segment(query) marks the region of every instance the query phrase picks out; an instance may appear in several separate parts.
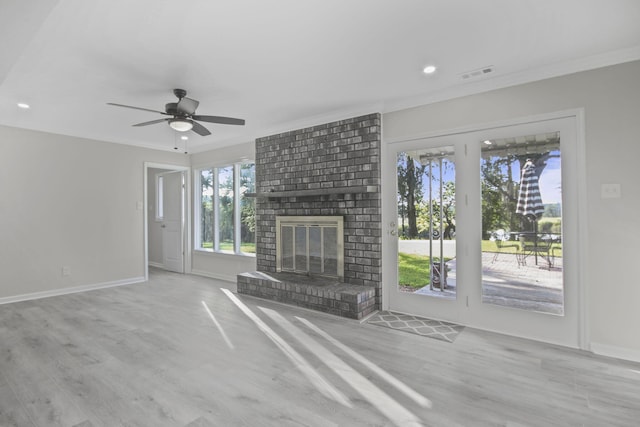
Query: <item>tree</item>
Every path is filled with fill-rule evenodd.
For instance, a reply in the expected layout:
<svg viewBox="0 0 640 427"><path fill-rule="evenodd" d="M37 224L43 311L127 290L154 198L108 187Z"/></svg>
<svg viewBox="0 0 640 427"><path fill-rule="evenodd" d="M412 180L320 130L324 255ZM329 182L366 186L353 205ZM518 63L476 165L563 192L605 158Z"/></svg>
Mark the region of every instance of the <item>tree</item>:
<svg viewBox="0 0 640 427"><path fill-rule="evenodd" d="M520 171L528 158L535 164L536 174L539 178L547 165L548 159L560 156L558 149L541 153L494 155L489 154L483 157L481 165L482 184L482 226L485 233L498 229L515 230L522 230L526 227L523 216L515 214L517 204L519 185L513 177L513 169Z"/></svg>
<svg viewBox="0 0 640 427"><path fill-rule="evenodd" d="M255 183L255 164L244 164L240 166L240 186L243 196L241 199L241 243L255 243L256 217L255 198L250 198L243 195L246 193L254 193L256 188Z"/></svg>
<svg viewBox="0 0 640 427"><path fill-rule="evenodd" d="M212 229L214 210L213 211L212 197L204 194L208 194L212 193L213 185L213 174L211 170L202 170L200 174L201 207L200 221L201 243L202 245L206 242L213 242L213 236Z"/></svg>
<svg viewBox="0 0 640 427"><path fill-rule="evenodd" d="M432 213L429 209L429 204L427 200L423 200L419 205L418 210L418 226L419 236L423 238L429 238L429 231L431 228L431 217L433 214L433 227L434 231L430 232L432 237L439 237L440 229L440 225L442 222L442 234L445 239L453 239L455 236L455 216L456 212L455 205L455 181L447 181L443 183L442 203L439 198L431 200ZM442 204L442 218L440 217L441 209Z"/></svg>
<svg viewBox="0 0 640 427"><path fill-rule="evenodd" d="M233 166L218 170L218 178L220 181L218 184L218 201L219 217L218 222L219 242L233 242L234 236L234 199Z"/></svg>
<svg viewBox="0 0 640 427"><path fill-rule="evenodd" d="M425 166L419 164L409 155L405 153L399 153L398 158L397 170L398 180L399 210L402 216L402 223L403 233L409 238L415 238L418 236L417 213L416 207L423 200L423 193L422 186ZM408 222L408 228L405 232L404 222L405 214Z"/></svg>
<svg viewBox="0 0 640 427"><path fill-rule="evenodd" d="M444 226L444 238L451 239L455 236L455 181L448 181L443 184L442 208Z"/></svg>

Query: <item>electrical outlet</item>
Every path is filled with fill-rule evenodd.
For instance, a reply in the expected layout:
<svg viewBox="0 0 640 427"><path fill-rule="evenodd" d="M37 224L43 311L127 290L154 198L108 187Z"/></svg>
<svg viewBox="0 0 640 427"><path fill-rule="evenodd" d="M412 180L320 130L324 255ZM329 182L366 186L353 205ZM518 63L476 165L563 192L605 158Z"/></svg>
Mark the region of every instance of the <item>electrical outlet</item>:
<svg viewBox="0 0 640 427"><path fill-rule="evenodd" d="M62 269L62 275L63 277L70 276L71 274L71 270L69 266L63 266Z"/></svg>
<svg viewBox="0 0 640 427"><path fill-rule="evenodd" d="M614 198L620 198L621 196L621 185L617 183L613 184L602 184L601 187L601 198L603 199Z"/></svg>

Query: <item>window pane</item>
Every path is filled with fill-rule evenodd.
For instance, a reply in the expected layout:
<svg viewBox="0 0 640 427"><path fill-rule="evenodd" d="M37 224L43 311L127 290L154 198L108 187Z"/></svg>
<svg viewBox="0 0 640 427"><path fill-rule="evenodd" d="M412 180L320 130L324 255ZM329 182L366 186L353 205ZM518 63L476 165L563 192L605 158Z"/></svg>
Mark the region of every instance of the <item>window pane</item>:
<svg viewBox="0 0 640 427"><path fill-rule="evenodd" d="M156 219L162 220L164 216L163 210L164 206L163 193L164 195L163 186L164 181L162 175L157 175L156 188Z"/></svg>
<svg viewBox="0 0 640 427"><path fill-rule="evenodd" d="M298 271L307 271L307 227L303 226L295 226L295 269Z"/></svg>
<svg viewBox="0 0 640 427"><path fill-rule="evenodd" d="M294 256L293 245L294 241L293 236L293 227L289 226L283 226L281 229L281 239L282 261L281 270L294 270Z"/></svg>
<svg viewBox="0 0 640 427"><path fill-rule="evenodd" d="M245 193L255 193L256 189L255 182L255 164L242 164L240 167L240 189L241 197L240 201L241 215L241 252L248 253L255 253L255 227L256 223L255 210L255 197L246 197Z"/></svg>
<svg viewBox="0 0 640 427"><path fill-rule="evenodd" d="M560 315L564 314L562 260L562 221L560 135L556 132L540 135L534 135L480 142L482 146L481 170L482 204L482 302L539 312Z"/></svg>
<svg viewBox="0 0 640 427"><path fill-rule="evenodd" d="M213 219L214 215L213 204L213 170L202 170L200 173L200 211L199 218L200 222L199 227L199 248L209 249L213 249Z"/></svg>
<svg viewBox="0 0 640 427"><path fill-rule="evenodd" d="M313 226L309 228L309 272L318 274L322 274L322 227Z"/></svg>
<svg viewBox="0 0 640 427"><path fill-rule="evenodd" d="M218 219L219 243L220 250L225 251L234 251L234 199L233 166L223 167L218 169L218 203L219 215Z"/></svg>
<svg viewBox="0 0 640 427"><path fill-rule="evenodd" d="M333 227L325 227L323 230L324 265L324 274L331 275L338 275L338 260L337 228Z"/></svg>
<svg viewBox="0 0 640 427"><path fill-rule="evenodd" d="M455 179L454 146L443 146L398 153L397 162L398 184L398 233L400 238L398 244L398 266L399 290L419 295L434 295L455 298L456 292L455 273L456 269L455 212Z"/></svg>

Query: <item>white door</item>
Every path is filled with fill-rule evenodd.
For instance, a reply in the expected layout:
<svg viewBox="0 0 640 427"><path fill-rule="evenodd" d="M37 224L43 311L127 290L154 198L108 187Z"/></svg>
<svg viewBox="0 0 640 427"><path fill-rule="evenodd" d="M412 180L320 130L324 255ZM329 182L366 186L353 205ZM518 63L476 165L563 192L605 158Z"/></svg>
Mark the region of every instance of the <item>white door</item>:
<svg viewBox="0 0 640 427"><path fill-rule="evenodd" d="M184 227L184 173L180 171L163 174L163 220L161 225L162 231L163 253L163 265L165 269L176 272L184 273L184 235L183 231Z"/></svg>
<svg viewBox="0 0 640 427"><path fill-rule="evenodd" d="M389 144L386 148L383 175L383 191L390 203L384 203L387 251L383 251L385 293L388 309L572 347L580 347L578 258L578 189L576 117L561 118ZM536 215L523 215L518 203L523 180L521 170L526 161L538 167L536 181L543 199ZM408 197L407 186L417 188L415 195ZM406 214L415 206L412 219Z"/></svg>

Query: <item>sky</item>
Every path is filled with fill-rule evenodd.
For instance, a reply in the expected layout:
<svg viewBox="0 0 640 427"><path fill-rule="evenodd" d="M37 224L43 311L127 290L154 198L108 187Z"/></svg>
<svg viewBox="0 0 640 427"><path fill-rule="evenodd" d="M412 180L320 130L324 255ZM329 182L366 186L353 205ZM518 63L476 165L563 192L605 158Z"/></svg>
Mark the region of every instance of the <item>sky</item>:
<svg viewBox="0 0 640 427"><path fill-rule="evenodd" d="M540 192L543 204L562 203L561 186L561 177L560 158L550 158L540 178L539 183Z"/></svg>

